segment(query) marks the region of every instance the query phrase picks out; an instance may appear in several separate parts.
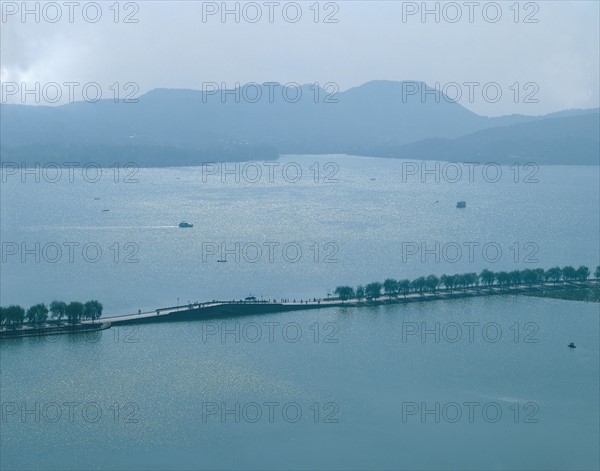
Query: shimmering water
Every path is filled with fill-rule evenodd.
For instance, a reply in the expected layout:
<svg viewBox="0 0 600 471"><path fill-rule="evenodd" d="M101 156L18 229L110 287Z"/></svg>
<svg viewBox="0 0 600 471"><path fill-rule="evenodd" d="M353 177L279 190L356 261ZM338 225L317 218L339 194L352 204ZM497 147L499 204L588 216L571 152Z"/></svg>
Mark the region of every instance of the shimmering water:
<svg viewBox="0 0 600 471"><path fill-rule="evenodd" d="M0 353L2 411L0 461L5 469L599 469L599 305L507 296L502 297L371 308L336 309L113 329L96 336L60 337L1 342ZM50 183L21 182L13 177L2 182L2 242L30 247L93 243L104 251L96 263L75 250L72 264L66 251L55 264L48 261L54 254L10 256L4 244L1 283L2 304L97 298L103 302L108 316L192 300L245 297L250 292L270 298L323 296L338 284L456 272L574 264L597 265L599 257L599 169L568 167L541 168L536 183L515 183L508 167L496 184L477 177L473 183L421 183L414 177L402 182L402 162L376 159L306 156L285 158L279 163L301 162L305 177L295 184L280 178L254 183L203 179L200 169L147 169L136 174L139 183L113 183L112 175L95 184L83 181ZM298 263L287 262L279 251L252 264L245 258L217 264L218 255L202 260L202 243L298 243L304 251ZM476 250L471 261L466 251L456 263L418 255L403 258L402 243L432 244L495 243L503 254L494 264ZM338 162L337 183L323 183L325 163ZM535 243L537 263L524 263L523 246ZM308 167L320 162L318 184ZM182 219L194 223L194 229L178 229ZM467 210L456 210L457 200L467 200ZM565 347L572 340L579 346L575 351ZM126 254L138 263L122 263Z"/></svg>
<svg viewBox="0 0 600 471"><path fill-rule="evenodd" d="M349 469L598 469L599 369L598 305L511 296L387 307L310 311L215 321L153 325L103 332L100 337L58 337L42 341L30 339L2 343L2 404L17 404L18 413L6 416L2 428L2 466L11 469ZM406 403L418 403L419 413L409 416ZM421 416L421 408L434 410L439 402L439 413ZM22 414L25 406L34 411L37 403L39 416ZM571 339L579 346L574 352L565 347ZM76 403L71 423L67 402ZM474 403L471 423L465 403ZM277 403L270 422L268 403ZM460 404L462 417L457 419L457 408L447 403ZM57 409L64 415L54 424ZM433 332L422 337L423 329Z"/></svg>
<svg viewBox="0 0 600 471"><path fill-rule="evenodd" d="M465 166L459 183L451 183L453 169L447 168L437 184L431 176L422 184L419 176L411 176L405 163L394 160L331 156L301 156L282 159L269 182L268 168L261 164L262 176L256 184L248 181L256 175L247 167L247 180L230 175L203 176L201 168L143 169L132 177L130 171L116 172L104 169L99 183L85 182L83 173L75 171L72 184L65 169L56 184L27 177L24 185L19 175L4 177L1 196L3 256L1 290L3 304L48 302L55 298L64 299L97 298L103 302L107 316L189 301L246 297L250 293L267 298L323 297L339 283L355 285L389 277L411 278L432 273L491 270L571 264L597 265L600 255L600 178L598 167L543 167L533 176L521 166L515 184L515 171L503 166L500 181L491 184L481 175L482 164L475 170L472 184ZM221 254L203 256L203 243L206 250L223 245L238 254L225 255L228 263L216 263ZM17 255L7 255L7 243L17 244ZM195 224L193 229L181 229L176 226L184 220ZM294 184L296 164L302 168L302 177ZM454 208L458 200L467 201L466 211ZM402 254L407 251L418 246L418 255ZM422 248L437 251L423 257ZM91 169L85 178L93 180L96 173ZM325 167L329 161L337 164L339 169ZM281 176L286 163L288 178ZM495 178L491 168L487 180ZM434 162L423 163L433 169Z"/></svg>

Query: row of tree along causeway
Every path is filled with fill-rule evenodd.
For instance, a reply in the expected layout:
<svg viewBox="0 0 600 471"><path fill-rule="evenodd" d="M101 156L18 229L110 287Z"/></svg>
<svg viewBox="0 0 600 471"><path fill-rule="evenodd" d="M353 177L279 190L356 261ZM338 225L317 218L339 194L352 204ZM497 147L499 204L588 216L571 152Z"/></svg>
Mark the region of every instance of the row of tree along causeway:
<svg viewBox="0 0 600 471"><path fill-rule="evenodd" d="M83 332L106 329L113 325L181 321L228 316L235 316L334 307L345 307L430 301L448 299L509 294L546 295L577 300L577 296L561 296L560 292L570 292L593 288L598 289L600 278L600 265L594 272L595 280L590 280L590 269L584 266L577 268L566 266L547 269L530 269L494 272L486 269L479 273L469 273L450 275L420 277L413 280L389 278L382 282L373 282L355 287L345 285L337 286L334 297L305 300L258 300L252 297L236 301L215 301L182 305L157 309L152 311L100 319L103 307L99 301L92 300L85 303L54 301L49 305L37 304L26 310L17 304L0 308L0 339L15 338L28 336Z"/></svg>

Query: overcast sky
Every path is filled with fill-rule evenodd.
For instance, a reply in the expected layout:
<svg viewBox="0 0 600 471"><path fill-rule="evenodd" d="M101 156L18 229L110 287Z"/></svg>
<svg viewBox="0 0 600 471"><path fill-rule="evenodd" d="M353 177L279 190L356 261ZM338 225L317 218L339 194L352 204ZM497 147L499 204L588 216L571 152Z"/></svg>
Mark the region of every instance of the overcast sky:
<svg viewBox="0 0 600 471"><path fill-rule="evenodd" d="M139 85L138 95L155 88L184 88L201 89L204 82L224 83L231 88L237 83L275 81L283 83L336 83L342 91L371 80L420 80L444 88L454 97L461 93L461 104L483 115L499 115L512 113L541 114L571 108L599 107L599 1L568 2L552 1L522 2L515 8L515 2L427 2L429 10L439 9L439 18L433 12L422 18L421 2L378 2L356 1L320 2L316 9L313 1L269 6L268 2L226 2L233 11L239 4L239 15L220 16L221 2L120 2L118 22L111 2L99 2L102 17L94 23L97 9L86 1L70 8L67 2L28 4L31 10L39 9L39 15L32 13L23 18L20 2L2 2L1 45L1 79L5 88L9 82L36 84L73 82L102 84L103 97L110 98L110 84L132 82ZM3 97L3 102L23 102L20 93ZM498 86L503 97L493 103ZM486 88L489 96L484 99L482 86L493 83ZM138 23L125 23L127 14ZM68 98L68 89L63 87L63 101ZM59 8L63 16L54 23ZM34 94L25 101L34 105ZM76 91L74 99L81 99L81 93ZM71 8L74 22L68 21ZM475 90L471 101L468 90ZM468 86L466 81L482 84ZM256 22L258 10L263 14Z"/></svg>

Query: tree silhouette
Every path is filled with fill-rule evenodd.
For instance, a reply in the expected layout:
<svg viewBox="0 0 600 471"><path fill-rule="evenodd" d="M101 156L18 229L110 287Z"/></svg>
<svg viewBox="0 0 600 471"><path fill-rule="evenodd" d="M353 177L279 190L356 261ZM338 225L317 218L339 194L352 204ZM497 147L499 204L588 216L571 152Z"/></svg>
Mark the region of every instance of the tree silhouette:
<svg viewBox="0 0 600 471"><path fill-rule="evenodd" d="M73 324L79 322L81 319L83 314L84 306L81 302L72 302L67 305L66 313L69 323Z"/></svg>
<svg viewBox="0 0 600 471"><path fill-rule="evenodd" d="M581 265L576 271L576 278L582 283L588 279L590 275L590 271L588 267Z"/></svg>
<svg viewBox="0 0 600 471"><path fill-rule="evenodd" d="M537 268L533 270L536 273L537 277L537 282L543 285L544 283L545 272L544 269L540 268Z"/></svg>
<svg viewBox="0 0 600 471"><path fill-rule="evenodd" d="M29 323L41 325L47 320L48 310L45 304L37 304L32 306L27 310L26 317Z"/></svg>
<svg viewBox="0 0 600 471"><path fill-rule="evenodd" d="M464 280L467 287L479 286L479 279L477 274L475 273L468 273L464 275Z"/></svg>
<svg viewBox="0 0 600 471"><path fill-rule="evenodd" d="M63 301L51 301L50 308L51 317L56 320L58 326L62 318L66 316L67 304Z"/></svg>
<svg viewBox="0 0 600 471"><path fill-rule="evenodd" d="M381 290L383 286L380 282L374 282L366 285L365 290L365 292L367 299L376 299L380 297L381 295Z"/></svg>
<svg viewBox="0 0 600 471"><path fill-rule="evenodd" d="M545 273L545 278L546 278L551 281L555 284L561 279L562 275L562 271L558 266L548 269Z"/></svg>
<svg viewBox="0 0 600 471"><path fill-rule="evenodd" d="M435 294L440 284L440 280L437 276L433 275L429 275L425 280L425 285L428 290Z"/></svg>
<svg viewBox="0 0 600 471"><path fill-rule="evenodd" d="M412 287L415 292L419 292L422 296L426 286L426 278L422 276L412 281Z"/></svg>
<svg viewBox="0 0 600 471"><path fill-rule="evenodd" d="M454 275L444 275L446 274L442 275L440 279L442 284L452 293L454 288L456 285L456 276Z"/></svg>
<svg viewBox="0 0 600 471"><path fill-rule="evenodd" d="M92 300L85 303L83 309L83 317L86 319L90 319L94 321L101 317L103 308L102 304L96 300Z"/></svg>
<svg viewBox="0 0 600 471"><path fill-rule="evenodd" d="M462 288L464 292L465 291L467 286L468 281L465 275L463 274L457 274L459 275L455 275L455 284L457 288L457 289Z"/></svg>
<svg viewBox="0 0 600 471"><path fill-rule="evenodd" d="M533 270L529 269L524 269L522 273L522 281L526 284L531 288L532 285L538 281L538 273Z"/></svg>
<svg viewBox="0 0 600 471"><path fill-rule="evenodd" d="M562 276L564 280L569 281L574 280L577 276L577 271L571 266L566 266L562 268Z"/></svg>
<svg viewBox="0 0 600 471"><path fill-rule="evenodd" d="M482 270L482 271L479 276L481 280L482 283L489 288L494 282L495 280L495 274L491 271L486 269Z"/></svg>
<svg viewBox="0 0 600 471"><path fill-rule="evenodd" d="M471 281L471 285L476 287L478 293L480 290L479 288L480 284L480 280L478 274L473 272L474 273L469 273L469 277Z"/></svg>
<svg viewBox="0 0 600 471"><path fill-rule="evenodd" d="M520 285L522 281L522 272L519 270L514 270L510 272L509 271L509 276L510 284L515 285Z"/></svg>
<svg viewBox="0 0 600 471"><path fill-rule="evenodd" d="M411 285L411 281L407 279L403 279L398 282L398 290L403 294L405 298L410 293Z"/></svg>
<svg viewBox="0 0 600 471"><path fill-rule="evenodd" d="M397 280L388 278L384 281L383 286L384 291L387 296L391 298L392 296L396 296L398 292L398 284Z"/></svg>
<svg viewBox="0 0 600 471"><path fill-rule="evenodd" d="M498 285L501 287L508 287L510 284L510 277L509 273L505 271L501 271L496 274L496 277L498 281Z"/></svg>
<svg viewBox="0 0 600 471"><path fill-rule="evenodd" d="M20 327L23 323L25 316L25 310L21 306L17 305L11 305L6 308L5 315L8 322L13 328Z"/></svg>
<svg viewBox="0 0 600 471"><path fill-rule="evenodd" d="M354 291L352 287L348 286L340 286L336 288L334 292L342 301L350 299L354 296Z"/></svg>

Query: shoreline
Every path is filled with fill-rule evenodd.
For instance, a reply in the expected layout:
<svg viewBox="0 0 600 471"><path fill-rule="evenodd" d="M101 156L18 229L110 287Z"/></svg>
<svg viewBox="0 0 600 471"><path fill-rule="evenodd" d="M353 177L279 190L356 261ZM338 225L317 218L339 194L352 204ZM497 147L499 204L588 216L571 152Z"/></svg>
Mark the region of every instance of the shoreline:
<svg viewBox="0 0 600 471"><path fill-rule="evenodd" d="M0 330L0 339L9 339L41 336L83 333L105 330L111 327L111 323L106 321L101 321L94 323L90 323L55 325L53 326L49 325L41 327L32 327L28 326L17 330L9 329Z"/></svg>
<svg viewBox="0 0 600 471"><path fill-rule="evenodd" d="M442 290L435 293L415 293L393 297L385 295L376 299L354 300L342 301L338 299L301 302L241 301L219 301L162 308L148 312L103 318L100 322L85 321L75 325L68 324L61 326L27 327L19 329L10 329L4 328L0 330L0 340L37 336L54 335L73 333L82 333L109 329L113 326L212 319L220 317L233 317L262 314L341 307L348 308L424 302L508 295L541 295L545 292L560 292L589 289L599 286L599 280L589 280L585 282L560 282L556 284L529 286L521 285L505 289L497 287L448 291Z"/></svg>

